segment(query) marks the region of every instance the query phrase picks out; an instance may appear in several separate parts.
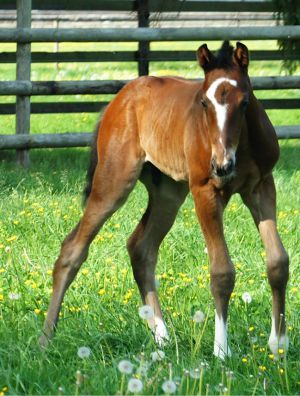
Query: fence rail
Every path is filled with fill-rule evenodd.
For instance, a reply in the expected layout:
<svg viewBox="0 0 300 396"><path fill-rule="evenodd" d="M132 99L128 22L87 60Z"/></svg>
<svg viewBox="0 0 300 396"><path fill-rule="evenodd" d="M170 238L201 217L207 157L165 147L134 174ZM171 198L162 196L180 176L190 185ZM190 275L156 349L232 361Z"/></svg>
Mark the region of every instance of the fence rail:
<svg viewBox="0 0 300 396"><path fill-rule="evenodd" d="M14 135L0 135L0 149L13 149L24 150L38 148L55 148L78 147L83 147L90 146L93 138L93 133L61 133L59 134L44 134ZM300 126L286 126L275 128L277 135L279 139L296 139L300 137Z"/></svg>
<svg viewBox="0 0 300 396"><path fill-rule="evenodd" d="M20 43L41 42L126 42L155 41L166 41L223 40L225 36L229 40L259 40L300 39L300 26L288 26L252 27L237 27L239 28L225 27L187 28L119 28L111 29L107 28L99 29L94 28L90 29L77 28L71 29L57 29L27 28L15 29L9 28L0 30L0 42L16 42Z"/></svg>

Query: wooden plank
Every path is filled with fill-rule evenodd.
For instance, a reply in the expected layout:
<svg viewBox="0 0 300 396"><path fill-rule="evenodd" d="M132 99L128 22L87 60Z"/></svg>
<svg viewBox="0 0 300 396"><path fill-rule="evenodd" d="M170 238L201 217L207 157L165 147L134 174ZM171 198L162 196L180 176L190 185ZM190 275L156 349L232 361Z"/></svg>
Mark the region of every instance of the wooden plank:
<svg viewBox="0 0 300 396"><path fill-rule="evenodd" d="M30 96L18 95L16 99L16 133L17 135L30 133ZM31 43L17 43L16 62L17 62L16 73L16 80L30 80L31 64ZM30 28L31 24L31 0L17 0L17 28ZM17 161L22 167L29 168L29 152L25 150L17 151Z"/></svg>
<svg viewBox="0 0 300 396"><path fill-rule="evenodd" d="M82 112L90 113L97 112L97 113L107 106L109 102L85 101L87 102L37 102L31 103L31 114L43 114L66 113L84 113ZM300 109L300 99L264 99L260 100L263 105L265 109ZM5 104L7 103L0 103L0 115L8 115L15 114L15 104L13 103Z"/></svg>
<svg viewBox="0 0 300 396"><path fill-rule="evenodd" d="M97 112L101 111L105 107L107 106L109 102L104 102L88 101L86 102L37 102L31 103L31 114L43 114L66 113L80 113L87 112L85 113ZM15 114L15 103L0 103L0 115L6 115Z"/></svg>
<svg viewBox="0 0 300 396"><path fill-rule="evenodd" d="M300 25L295 26L278 26L223 27L189 28L119 28L111 29L107 28L99 29L84 29L80 28L70 29L43 29L39 28L31 29L0 29L0 42L17 42L21 43L38 42L127 42L150 41L181 41L222 40L225 38L229 40L257 40L300 39Z"/></svg>
<svg viewBox="0 0 300 396"><path fill-rule="evenodd" d="M0 135L0 149L22 149L45 148L51 148L74 147L80 147L89 146L92 140L93 133L64 133L62 134L42 134L20 135Z"/></svg>
<svg viewBox="0 0 300 396"><path fill-rule="evenodd" d="M31 63L52 63L85 62L132 62L137 61L139 56L137 51L86 51L76 51L72 52L61 52L57 53L51 52L31 52ZM148 55L148 61L196 61L195 51L165 51L150 51ZM278 50L273 50L271 51L251 51L250 54L251 61L256 61L271 60L282 61L283 59L298 60L300 56L295 52L287 54L283 54ZM16 59L16 53L12 52L0 52L0 63L15 63Z"/></svg>
<svg viewBox="0 0 300 396"><path fill-rule="evenodd" d="M218 12L222 11L239 12L243 12L248 11L253 12L257 11L266 12L271 12L275 11L273 3L269 1L211 1L167 0L149 0L149 7L151 12L198 11L207 11ZM135 11L135 2L132 0L53 0L33 0L33 9L44 10L89 10L93 11L97 10L116 11ZM1 9L15 9L15 1L11 0L1 0Z"/></svg>
<svg viewBox="0 0 300 396"><path fill-rule="evenodd" d="M150 48L150 44L149 41L139 41L138 50L138 75L140 76L149 74L149 63L148 56ZM137 5L138 11L137 9L138 19L138 28L149 28L149 9L148 0L137 0Z"/></svg>
<svg viewBox="0 0 300 396"><path fill-rule="evenodd" d="M93 81L51 81L41 82L19 81L0 81L0 95L58 95L81 94L115 94L129 81L125 80L95 80ZM251 78L252 86L255 90L292 89L300 89L300 76L277 76L275 77L255 77ZM200 79L194 81L201 81Z"/></svg>
<svg viewBox="0 0 300 396"><path fill-rule="evenodd" d="M42 134L20 135L0 135L0 149L22 149L45 148L81 147L85 147L91 144L93 137L93 133L62 133L58 134ZM275 127L277 135L279 139L300 139L300 126L281 126L279 127Z"/></svg>

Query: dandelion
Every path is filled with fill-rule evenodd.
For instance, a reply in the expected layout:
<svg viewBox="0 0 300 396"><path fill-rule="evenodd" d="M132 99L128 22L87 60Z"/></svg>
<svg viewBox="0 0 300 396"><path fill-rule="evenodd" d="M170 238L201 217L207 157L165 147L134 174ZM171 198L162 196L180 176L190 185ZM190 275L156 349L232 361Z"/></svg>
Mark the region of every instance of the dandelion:
<svg viewBox="0 0 300 396"><path fill-rule="evenodd" d="M78 357L80 357L82 359L88 358L89 357L91 353L91 349L89 347L83 346L84 347L79 347L77 353Z"/></svg>
<svg viewBox="0 0 300 396"><path fill-rule="evenodd" d="M274 354L270 354L268 355L271 360L274 360L275 357Z"/></svg>
<svg viewBox="0 0 300 396"><path fill-rule="evenodd" d="M205 314L200 310L198 310L194 313L193 317L193 321L196 323L200 323L204 322L205 318Z"/></svg>
<svg viewBox="0 0 300 396"><path fill-rule="evenodd" d="M266 371L266 366L262 365L260 365L259 368L259 370L263 372Z"/></svg>
<svg viewBox="0 0 300 396"><path fill-rule="evenodd" d="M22 295L18 293L14 293L12 292L8 294L9 299L12 300L19 300L21 296Z"/></svg>
<svg viewBox="0 0 300 396"><path fill-rule="evenodd" d="M41 313L41 309L37 308L35 308L34 311L36 315L39 315Z"/></svg>
<svg viewBox="0 0 300 396"><path fill-rule="evenodd" d="M252 298L250 293L248 292L244 292L242 295L242 300L243 300L245 304L250 304L252 302Z"/></svg>
<svg viewBox="0 0 300 396"><path fill-rule="evenodd" d="M191 371L189 373L191 378L195 379L199 379L200 377L200 371L197 367L196 369L189 370Z"/></svg>
<svg viewBox="0 0 300 396"><path fill-rule="evenodd" d="M279 350L278 348L278 353L279 355L283 355L284 353L284 349L280 348Z"/></svg>
<svg viewBox="0 0 300 396"><path fill-rule="evenodd" d="M128 391L132 393L137 393L141 392L143 388L143 384L142 381L136 378L131 378L128 382Z"/></svg>
<svg viewBox="0 0 300 396"><path fill-rule="evenodd" d="M119 362L118 366L118 370L123 374L131 374L133 370L133 364L128 360L123 360Z"/></svg>
<svg viewBox="0 0 300 396"><path fill-rule="evenodd" d="M145 320L152 319L154 316L154 311L152 307L148 305L145 305L139 308L139 316L142 317L140 318Z"/></svg>
<svg viewBox="0 0 300 396"><path fill-rule="evenodd" d="M243 363L247 363L248 361L249 360L245 357L243 357L242 360Z"/></svg>
<svg viewBox="0 0 300 396"><path fill-rule="evenodd" d="M165 357L165 353L163 351L159 350L155 351L151 353L151 358L153 362L160 361L164 359Z"/></svg>
<svg viewBox="0 0 300 396"><path fill-rule="evenodd" d="M104 295L105 293L105 288L104 290L103 288L99 290L98 293L100 295Z"/></svg>
<svg viewBox="0 0 300 396"><path fill-rule="evenodd" d="M176 385L174 381L170 380L167 380L163 382L162 386L162 390L163 390L165 394L171 394L175 393L176 389Z"/></svg>

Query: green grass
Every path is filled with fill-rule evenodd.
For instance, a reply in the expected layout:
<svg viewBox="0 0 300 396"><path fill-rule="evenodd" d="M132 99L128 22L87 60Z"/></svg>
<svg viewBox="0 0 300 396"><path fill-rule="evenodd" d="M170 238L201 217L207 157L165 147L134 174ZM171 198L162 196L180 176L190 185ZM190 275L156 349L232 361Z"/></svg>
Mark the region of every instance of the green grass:
<svg viewBox="0 0 300 396"><path fill-rule="evenodd" d="M149 331L137 314L140 299L131 271L125 243L134 229L146 207L147 195L142 185L138 184L126 203L106 224L91 246L89 258L66 296L56 337L47 351L41 352L36 345L51 293L51 269L59 251L61 241L79 220L81 213L81 192L85 183L85 174L88 163L88 149L60 149L56 150L32 150L31 155L31 169L27 172L16 167L13 151L0 151L0 394L57 394L60 386L65 394L107 394L126 393L128 377L124 379L116 367L121 359L128 359L135 363L135 372L143 362L151 362L150 353L157 349ZM278 195L278 225L283 242L290 255L291 263L287 303L287 318L291 345L287 360L276 362L269 355L267 344L271 324L270 315L271 298L266 276L264 251L251 217L236 195L229 204L225 217L225 231L231 255L237 271L237 281L230 308L229 331L233 357L222 364L212 356L214 329L214 308L209 286L208 258L204 251L204 241L195 216L193 202L190 195L181 209L174 226L162 244L156 273L160 283L159 294L172 342L165 348L166 358L162 361L151 364L146 377L142 377L145 394L162 394L162 382L171 376L177 383L177 394L224 394L269 395L300 394L299 331L300 288L299 231L299 188L300 176L299 141L281 141L281 158L274 172ZM90 79L95 72L101 78L132 78L136 72L136 65L106 64L87 65L61 65L59 74L53 65L33 65L34 79ZM92 131L97 117L96 113L72 115L32 115L32 132ZM200 75L195 63L158 63L152 66L154 74L176 74L189 77ZM274 124L299 124L299 111L269 111ZM251 75L275 75L280 73L280 65L274 62L269 65L254 62ZM0 121L1 132L14 133L14 117L1 116ZM203 362L209 363L200 380L191 378L187 371L200 367ZM0 78L8 80L15 77L13 65L4 65L0 72ZM206 314L205 324L195 325L191 315L198 308ZM80 346L88 346L92 351L91 357L83 360L76 355ZM253 301L246 306L240 297L245 290L252 294ZM271 94L292 97L299 97L299 90ZM83 383L77 387L75 375L78 369L85 377ZM66 100L62 97L33 99L36 100ZM84 100L85 96L76 96L67 100ZM105 98L94 95L88 99L99 100ZM20 298L15 301L10 293L18 294ZM270 92L261 92L262 97L270 96Z"/></svg>
<svg viewBox="0 0 300 396"><path fill-rule="evenodd" d="M79 219L81 211L81 196L88 159L87 149L39 150L31 152L32 165L29 173L16 168L12 152L1 152L0 198L0 300L1 329L0 334L0 386L8 387L8 394L56 394L62 385L66 395L75 392L75 372L80 369L87 377L79 392L86 394L115 394L121 388L121 376L116 367L121 359L128 358L138 366L137 358L143 353L143 359L149 361L151 352L156 349L149 331L139 318L137 312L140 300L131 272L125 244L146 206L147 198L143 186L138 184L125 206L110 219L92 245L87 263L66 295L58 332L48 351L41 353L36 346L37 338L43 322L51 291L51 269L63 238ZM192 198L188 197L179 214L174 226L161 247L157 273L160 284L159 291L163 308L171 335L171 344L165 349L166 355L165 361L153 363L145 381L145 394L160 394L162 381L169 376L169 364L172 364L172 375L180 385L178 393L187 394L198 392L199 382L185 375L183 371L197 368L205 360L209 365L203 376L203 392L209 387L209 394L219 393L218 384L222 382L228 387L227 371L234 371L230 394L299 394L299 294L299 147L299 142L283 142L281 159L275 171L278 194L279 229L291 259L291 276L288 293L287 316L291 345L287 361L275 362L270 358L267 343L270 326L270 292L265 273L263 248L251 218L237 196L231 201L225 216L225 230L231 254L237 269L237 283L231 303L229 324L233 358L222 364L212 356L214 325L213 303L209 288L208 260L204 250L204 242L194 212ZM191 318L194 309L201 309L207 316L206 325L195 326ZM79 346L89 346L93 352L90 358L82 360L76 355ZM241 298L244 291L250 292L254 300L246 307ZM20 300L10 300L10 293L20 294ZM268 382L267 391L263 389L264 380ZM201 343L197 344L198 336L203 333Z"/></svg>

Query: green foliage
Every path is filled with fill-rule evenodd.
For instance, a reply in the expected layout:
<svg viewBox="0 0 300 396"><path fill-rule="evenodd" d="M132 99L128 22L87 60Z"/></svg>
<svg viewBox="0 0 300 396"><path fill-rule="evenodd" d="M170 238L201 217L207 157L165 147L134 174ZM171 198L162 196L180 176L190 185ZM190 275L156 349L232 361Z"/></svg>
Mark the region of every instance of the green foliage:
<svg viewBox="0 0 300 396"><path fill-rule="evenodd" d="M300 4L299 0L272 0L274 4L276 9L275 16L278 23L283 22L284 25L300 25ZM300 40L294 39L293 40L287 39L283 39L278 41L279 47L282 52L283 60L283 68L291 74L293 74L296 70L298 65L300 65ZM298 55L296 60L292 60L288 59L289 54L293 54Z"/></svg>

